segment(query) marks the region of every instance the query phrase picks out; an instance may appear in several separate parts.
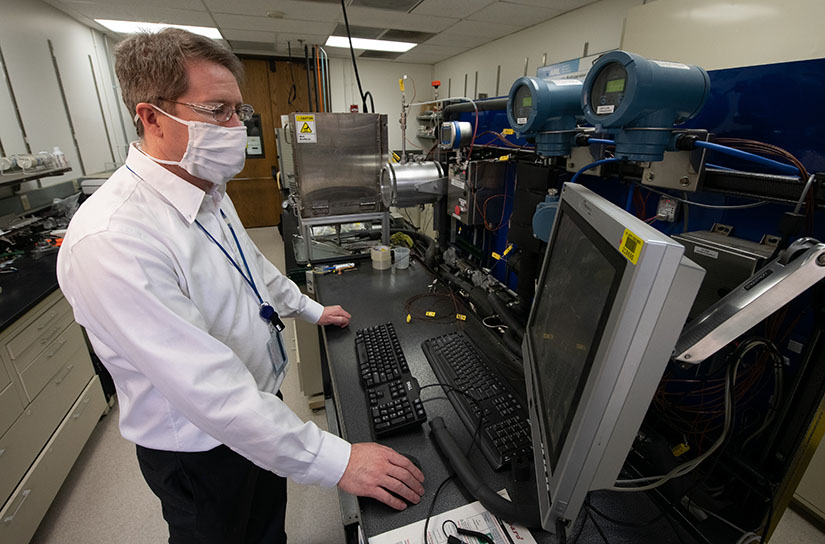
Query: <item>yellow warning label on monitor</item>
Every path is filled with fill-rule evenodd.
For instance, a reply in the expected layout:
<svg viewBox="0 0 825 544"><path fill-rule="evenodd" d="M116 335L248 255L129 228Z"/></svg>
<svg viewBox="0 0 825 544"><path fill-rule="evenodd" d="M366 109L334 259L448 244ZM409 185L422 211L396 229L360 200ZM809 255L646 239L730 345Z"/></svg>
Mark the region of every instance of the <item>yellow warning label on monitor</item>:
<svg viewBox="0 0 825 544"><path fill-rule="evenodd" d="M296 115L296 123L299 122L313 122L315 121L314 116L315 115Z"/></svg>
<svg viewBox="0 0 825 544"><path fill-rule="evenodd" d="M436 312L432 311L428 311L424 314L428 317L434 317L436 316Z"/></svg>
<svg viewBox="0 0 825 544"><path fill-rule="evenodd" d="M513 135L514 133L514 129L510 128L506 128L502 130L502 134L506 136L507 135Z"/></svg>
<svg viewBox="0 0 825 544"><path fill-rule="evenodd" d="M501 259L501 255L496 252L492 252L491 255L494 259L499 260Z"/></svg>
<svg viewBox="0 0 825 544"><path fill-rule="evenodd" d="M463 321L466 321L466 315L462 314L456 314L456 319Z"/></svg>
<svg viewBox="0 0 825 544"><path fill-rule="evenodd" d="M620 246L620 252L632 263L636 265L644 244L643 240L634 234L630 230L625 229Z"/></svg>

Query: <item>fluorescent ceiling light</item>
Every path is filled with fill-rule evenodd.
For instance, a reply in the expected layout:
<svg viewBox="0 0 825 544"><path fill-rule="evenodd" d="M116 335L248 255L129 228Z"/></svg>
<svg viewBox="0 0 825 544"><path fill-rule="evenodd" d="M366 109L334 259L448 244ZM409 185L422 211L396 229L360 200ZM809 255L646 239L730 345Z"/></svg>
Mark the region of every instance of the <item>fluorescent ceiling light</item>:
<svg viewBox="0 0 825 544"><path fill-rule="evenodd" d="M217 28L159 23L129 21L101 19L95 19L95 22L115 32L122 33L135 33L140 31L157 32L165 28L178 28L213 39L223 39L223 37Z"/></svg>
<svg viewBox="0 0 825 544"><path fill-rule="evenodd" d="M356 38L352 38L353 49L398 52L405 52L418 45L415 43L383 40ZM330 36L324 45L330 47L350 48L349 39L345 36Z"/></svg>

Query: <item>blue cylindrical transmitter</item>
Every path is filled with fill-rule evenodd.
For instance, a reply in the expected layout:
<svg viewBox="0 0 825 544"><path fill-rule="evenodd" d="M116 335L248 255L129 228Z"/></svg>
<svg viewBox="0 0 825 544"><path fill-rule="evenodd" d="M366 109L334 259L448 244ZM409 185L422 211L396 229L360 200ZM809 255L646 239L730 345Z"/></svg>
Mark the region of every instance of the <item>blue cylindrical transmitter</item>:
<svg viewBox="0 0 825 544"><path fill-rule="evenodd" d="M470 145L473 133L473 126L471 123L462 121L451 121L442 123L441 130L441 148L456 149Z"/></svg>
<svg viewBox="0 0 825 544"><path fill-rule="evenodd" d="M581 96L581 104L586 120L599 130L614 135L616 146L615 157L635 161L661 161L674 125L679 124L697 115L704 105L710 90L710 80L706 71L700 67L673 62L649 60L635 54L623 51L614 51L601 56L587 74Z"/></svg>
<svg viewBox="0 0 825 544"><path fill-rule="evenodd" d="M509 124L518 136L535 142L538 155L551 157L569 155L574 142L578 120L583 118L580 102L582 87L581 81L573 79L567 80L553 80L530 77L521 77L515 81L510 90L507 105L507 113Z"/></svg>

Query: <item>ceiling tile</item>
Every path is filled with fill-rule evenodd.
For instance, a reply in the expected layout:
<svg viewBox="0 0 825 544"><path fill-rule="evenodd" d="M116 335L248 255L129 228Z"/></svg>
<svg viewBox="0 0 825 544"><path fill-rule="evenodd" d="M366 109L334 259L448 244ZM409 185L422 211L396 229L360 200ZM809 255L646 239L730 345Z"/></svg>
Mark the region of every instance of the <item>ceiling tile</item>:
<svg viewBox="0 0 825 544"><path fill-rule="evenodd" d="M386 30L386 27L379 28L349 25L350 33L353 38L377 39ZM347 36L347 32L346 27L343 23L339 23L332 32L332 35L339 36Z"/></svg>
<svg viewBox="0 0 825 544"><path fill-rule="evenodd" d="M174 9L201 11L207 11L201 0L141 0L140 5L144 7L157 7ZM135 0L60 0L54 4L62 3L70 7L78 10L83 5L109 5L118 6L131 5L135 4Z"/></svg>
<svg viewBox="0 0 825 544"><path fill-rule="evenodd" d="M223 36L226 40L260 42L275 42L277 34L273 31L257 31L234 29L223 29L221 32Z"/></svg>
<svg viewBox="0 0 825 544"><path fill-rule="evenodd" d="M513 25L479 21L462 20L451 27L448 32L460 35L476 36L480 35L488 37L492 40L519 31L525 27Z"/></svg>
<svg viewBox="0 0 825 544"><path fill-rule="evenodd" d="M492 3L495 0L451 0L447 2L443 0L423 0L423 2L413 10L413 14L461 18L465 18L471 14Z"/></svg>
<svg viewBox="0 0 825 544"><path fill-rule="evenodd" d="M405 53L397 59L399 62L430 63L435 63L463 52L468 48L456 47L434 46L422 44Z"/></svg>
<svg viewBox="0 0 825 544"><path fill-rule="evenodd" d="M371 50L367 50L358 55L359 58L372 59L394 60L396 59L403 54L400 52L376 51Z"/></svg>
<svg viewBox="0 0 825 544"><path fill-rule="evenodd" d="M121 5L107 4L73 4L74 10L92 19L108 19L164 23L214 27L214 23L207 11L182 10L140 5L134 3Z"/></svg>
<svg viewBox="0 0 825 544"><path fill-rule="evenodd" d="M261 31L292 32L314 34L325 34L328 36L335 26L333 22L318 22L301 20L283 19L273 19L265 17L255 17L243 15L219 14L214 14L216 20L220 28L235 29L244 29Z"/></svg>
<svg viewBox="0 0 825 544"><path fill-rule="evenodd" d="M525 26L531 26L553 18L563 13L563 10L542 8L534 6L528 6L500 1L498 1L482 9L468 17L469 20L491 22L496 23L500 21L505 21L510 24Z"/></svg>
<svg viewBox="0 0 825 544"><path fill-rule="evenodd" d="M382 40L398 41L412 43L421 43L435 36L435 34L426 32L402 30L392 29L388 29L381 37Z"/></svg>
<svg viewBox="0 0 825 544"><path fill-rule="evenodd" d="M597 1L599 0L505 0L509 3L533 6L564 11L569 11Z"/></svg>
<svg viewBox="0 0 825 544"><path fill-rule="evenodd" d="M369 8L349 7L348 12L349 23L358 25L391 28L389 27L405 30L413 30L427 32L439 32L455 24L459 19L426 15L418 15L414 13L401 15L397 12Z"/></svg>
<svg viewBox="0 0 825 544"><path fill-rule="evenodd" d="M352 0L350 5L354 7L363 7L383 9L395 11L408 12L420 2L420 0Z"/></svg>
<svg viewBox="0 0 825 544"><path fill-rule="evenodd" d="M479 34L475 35L457 34L450 31L452 30L447 30L438 34L424 43L427 45L437 45L461 47L472 48L490 42L494 38Z"/></svg>
<svg viewBox="0 0 825 544"><path fill-rule="evenodd" d="M291 19L307 20L319 22L336 22L342 20L342 12L339 0L332 0L336 3L324 3L309 1L282 0L275 2L268 0L233 0L229 2L225 0L202 0L212 13L227 13L239 15L249 15L263 17L270 11L282 12L286 18Z"/></svg>

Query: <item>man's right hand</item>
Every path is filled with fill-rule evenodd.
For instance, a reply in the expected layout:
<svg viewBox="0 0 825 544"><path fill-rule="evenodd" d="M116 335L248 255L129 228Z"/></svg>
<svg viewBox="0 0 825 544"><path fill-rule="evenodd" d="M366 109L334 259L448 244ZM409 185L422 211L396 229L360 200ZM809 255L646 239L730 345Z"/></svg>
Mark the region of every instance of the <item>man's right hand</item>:
<svg viewBox="0 0 825 544"><path fill-rule="evenodd" d="M378 500L397 510L402 510L408 507L406 503L389 492L389 491L416 505L425 491L421 484L424 480L424 475L410 460L388 447L373 443L353 443L348 465L338 484L342 490L353 495L370 497Z"/></svg>

